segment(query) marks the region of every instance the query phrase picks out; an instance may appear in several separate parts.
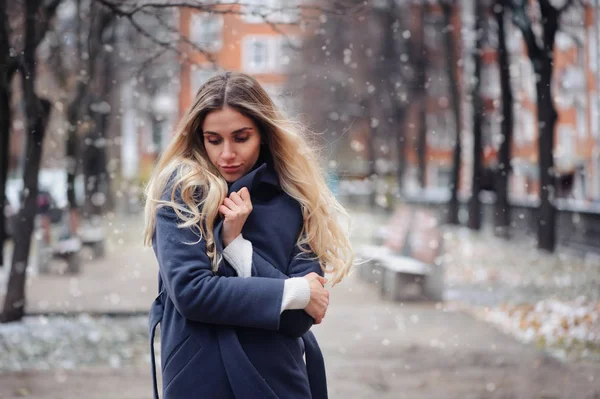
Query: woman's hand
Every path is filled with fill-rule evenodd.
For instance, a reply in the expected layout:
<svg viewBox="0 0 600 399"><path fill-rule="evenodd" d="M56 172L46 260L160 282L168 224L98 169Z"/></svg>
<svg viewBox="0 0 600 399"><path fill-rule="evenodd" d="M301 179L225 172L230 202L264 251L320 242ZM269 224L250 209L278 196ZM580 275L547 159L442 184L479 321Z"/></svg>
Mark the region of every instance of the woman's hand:
<svg viewBox="0 0 600 399"><path fill-rule="evenodd" d="M328 280L314 272L313 272L303 277L309 281L310 291L310 299L309 303L304 310L315 320L315 324L320 324L325 316L329 303L329 292L324 287L324 285Z"/></svg>
<svg viewBox="0 0 600 399"><path fill-rule="evenodd" d="M225 218L222 231L222 236L224 247L228 246L236 237L240 235L243 227L247 219L253 208L248 189L244 187L237 192L232 192L229 197L226 197L219 209L220 214Z"/></svg>

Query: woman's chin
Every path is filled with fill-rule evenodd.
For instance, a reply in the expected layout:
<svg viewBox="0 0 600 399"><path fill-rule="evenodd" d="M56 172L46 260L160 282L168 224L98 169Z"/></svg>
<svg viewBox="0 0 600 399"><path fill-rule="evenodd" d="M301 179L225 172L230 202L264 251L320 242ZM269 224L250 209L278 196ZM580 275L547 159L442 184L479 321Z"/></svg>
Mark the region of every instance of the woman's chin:
<svg viewBox="0 0 600 399"><path fill-rule="evenodd" d="M233 183L243 176L242 174L238 173L231 173L221 172L221 174L227 183Z"/></svg>

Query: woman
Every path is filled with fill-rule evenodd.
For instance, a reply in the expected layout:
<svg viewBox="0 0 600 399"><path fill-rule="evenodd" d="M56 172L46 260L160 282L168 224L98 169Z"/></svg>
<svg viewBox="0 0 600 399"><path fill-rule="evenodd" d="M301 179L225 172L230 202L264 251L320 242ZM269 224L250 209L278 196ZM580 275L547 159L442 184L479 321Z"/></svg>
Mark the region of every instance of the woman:
<svg viewBox="0 0 600 399"><path fill-rule="evenodd" d="M328 306L328 296L323 275L329 272L334 285L346 275L354 257L349 241L338 221L338 213L348 216L326 186L313 153L294 125L284 119L264 90L254 78L240 73L226 72L209 79L199 90L173 139L160 158L147 189L145 242L153 246L159 265L159 294L150 311L152 360L155 398L158 398L153 346L155 327L161 322L161 364L164 398L326 398L327 394L323 358L309 327L322 321Z"/></svg>

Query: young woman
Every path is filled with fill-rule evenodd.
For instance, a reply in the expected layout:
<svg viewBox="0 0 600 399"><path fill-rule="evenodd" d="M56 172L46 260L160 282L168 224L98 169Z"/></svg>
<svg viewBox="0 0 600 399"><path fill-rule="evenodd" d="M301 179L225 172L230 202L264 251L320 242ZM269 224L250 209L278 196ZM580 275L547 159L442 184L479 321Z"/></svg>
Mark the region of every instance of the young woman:
<svg viewBox="0 0 600 399"><path fill-rule="evenodd" d="M156 325L161 322L161 366L164 398L254 398L319 399L327 397L324 363L317 343L309 328L323 320L329 301L324 272L329 273L333 284L342 280L354 259L348 238L339 222L339 215L348 215L326 186L315 156L299 130L279 112L265 91L253 77L240 73L226 72L209 79L200 89L170 144L160 158L147 189L145 243L153 246L159 265L159 294L151 307L150 318L154 397L158 398L153 344Z"/></svg>

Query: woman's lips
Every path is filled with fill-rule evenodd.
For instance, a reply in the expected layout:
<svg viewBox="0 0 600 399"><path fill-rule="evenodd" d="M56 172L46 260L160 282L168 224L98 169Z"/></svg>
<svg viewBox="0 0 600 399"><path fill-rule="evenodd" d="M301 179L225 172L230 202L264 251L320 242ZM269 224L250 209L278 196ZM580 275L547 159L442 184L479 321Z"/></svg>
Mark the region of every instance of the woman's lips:
<svg viewBox="0 0 600 399"><path fill-rule="evenodd" d="M223 166L221 167L223 171L224 171L227 173L234 173L238 171L241 167L241 165L236 165L238 166Z"/></svg>

